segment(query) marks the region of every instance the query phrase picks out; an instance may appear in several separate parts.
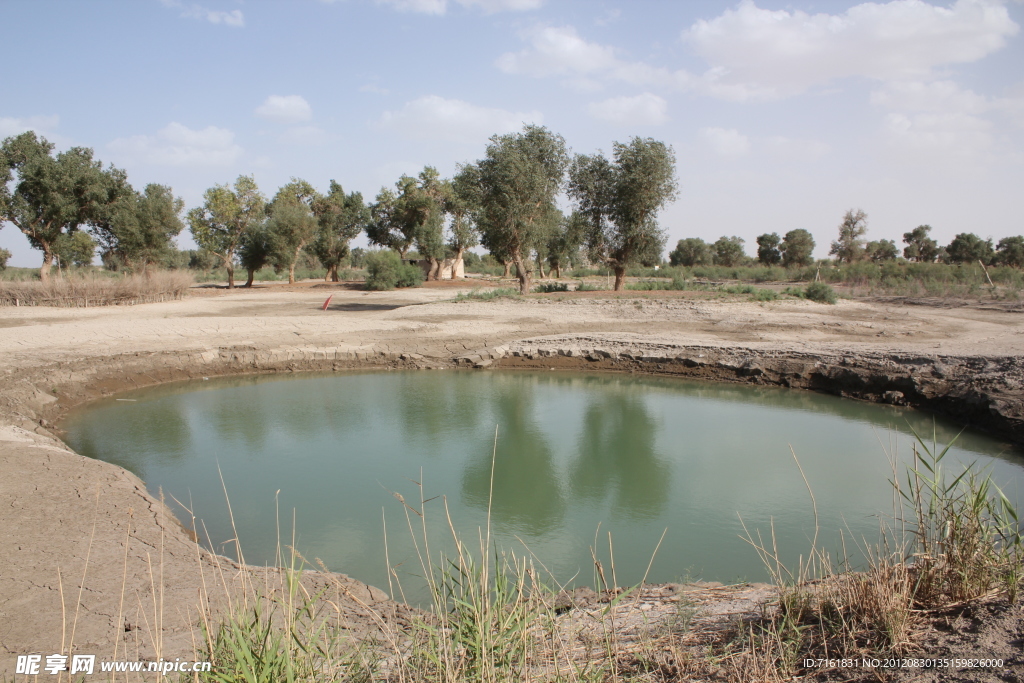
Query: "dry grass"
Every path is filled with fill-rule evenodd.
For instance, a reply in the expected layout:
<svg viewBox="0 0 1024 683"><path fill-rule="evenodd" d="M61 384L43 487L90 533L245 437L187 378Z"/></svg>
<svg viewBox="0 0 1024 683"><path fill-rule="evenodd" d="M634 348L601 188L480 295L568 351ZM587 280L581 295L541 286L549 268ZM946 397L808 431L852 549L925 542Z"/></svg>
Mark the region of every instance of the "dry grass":
<svg viewBox="0 0 1024 683"><path fill-rule="evenodd" d="M14 281L0 280L0 306L35 306L80 307L114 305L128 305L176 300L183 298L193 283L192 275L186 271L158 271L153 273L113 277L92 275L53 277L46 281Z"/></svg>

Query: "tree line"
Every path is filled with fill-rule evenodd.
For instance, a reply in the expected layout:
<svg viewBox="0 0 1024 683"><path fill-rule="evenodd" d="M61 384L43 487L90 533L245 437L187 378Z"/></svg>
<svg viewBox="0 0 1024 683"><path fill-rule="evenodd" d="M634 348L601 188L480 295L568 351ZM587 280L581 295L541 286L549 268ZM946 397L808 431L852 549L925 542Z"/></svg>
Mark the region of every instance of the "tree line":
<svg viewBox="0 0 1024 683"><path fill-rule="evenodd" d="M338 268L349 257L351 241L364 231L370 243L405 257L413 247L429 264L426 277L436 280L446 257L458 262L467 250L481 244L510 272L514 267L522 292L529 292L534 272L549 268L558 273L583 251L589 260L609 267L615 274L615 289L621 288L627 266L659 263L667 236L656 215L677 193L673 148L653 139L635 137L626 143L613 142L611 159L600 153L571 155L563 137L541 126L527 125L520 132L491 136L483 159L460 165L453 178L444 178L430 165L415 177L403 175L392 188L384 187L369 204L358 191L346 193L334 180L323 194L306 181L295 177L268 200L260 191L253 176L240 176L234 183L214 186L204 193L202 205L183 213L185 204L166 186L151 183L141 193L131 186L124 171L94 159L92 149L77 147L55 154L53 144L31 132L8 138L0 146L0 219L14 224L43 255L40 277L47 280L54 262L89 264L97 247L107 269L141 271L163 263L175 249L173 240L187 224L197 244L225 268L230 288L235 286L235 269L247 270L247 286L260 268L271 266L294 282L296 265L303 253L313 254L327 270L329 278L338 281ZM564 192L575 208L566 216L555 203Z"/></svg>
<svg viewBox="0 0 1024 683"><path fill-rule="evenodd" d="M868 241L865 237L867 233L867 216L862 209L850 209L844 216L838 228L838 239L831 243L829 253L839 263L896 261L901 257L909 262L959 264L980 262L986 265L1001 265L1024 268L1024 236L1003 237L994 247L991 239L983 239L973 233L959 233L947 246L941 246L930 236L931 226L921 225L904 234L902 254L894 240ZM762 234L756 238L757 249L755 258L748 257L744 250L745 239L725 236L710 244L699 238L681 239L669 255L670 265L677 266L720 265L731 267L755 261L764 266L802 267L814 264L813 251L816 245L810 231L795 228L782 236L775 232Z"/></svg>

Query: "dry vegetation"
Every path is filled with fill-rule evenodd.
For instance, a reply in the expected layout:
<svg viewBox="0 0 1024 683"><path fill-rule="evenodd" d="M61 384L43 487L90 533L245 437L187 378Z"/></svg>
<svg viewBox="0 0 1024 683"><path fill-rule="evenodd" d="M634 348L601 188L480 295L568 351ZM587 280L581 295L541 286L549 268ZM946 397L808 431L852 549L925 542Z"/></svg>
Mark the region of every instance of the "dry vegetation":
<svg viewBox="0 0 1024 683"><path fill-rule="evenodd" d="M0 305L19 306L37 306L80 307L114 305L127 305L177 300L185 296L193 283L192 275L185 271L158 271L146 274L119 276L104 276L93 274L74 275L52 278L46 281L30 280L0 280Z"/></svg>

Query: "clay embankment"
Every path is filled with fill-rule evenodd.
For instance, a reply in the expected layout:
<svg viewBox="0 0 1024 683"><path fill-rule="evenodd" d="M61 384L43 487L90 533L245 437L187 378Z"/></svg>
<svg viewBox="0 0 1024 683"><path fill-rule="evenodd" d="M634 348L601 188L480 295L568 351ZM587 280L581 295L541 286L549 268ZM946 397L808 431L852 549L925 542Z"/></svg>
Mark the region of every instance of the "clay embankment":
<svg viewBox="0 0 1024 683"><path fill-rule="evenodd" d="M274 582L279 577L259 570L248 571L200 551L161 503L128 471L73 454L57 438L51 423L71 406L135 386L228 373L339 370L373 367L452 369L458 367L583 367L596 370L662 373L706 379L776 384L925 407L1024 444L1023 315L1014 312L971 308L942 309L850 302L831 307L796 301L766 304L697 302L671 297L613 300L545 300L450 303L451 290L425 289L396 293L338 292L328 312L318 310L328 290L278 289L224 293L170 303L107 309L0 309L0 557L5 558L0 574L0 672L13 668L14 654L74 651L121 657L190 656L198 615L221 610L243 581ZM405 611L376 590L345 579L332 589L343 618L357 631L375 627L364 604L399 620ZM323 584L327 578L310 574L310 582Z"/></svg>

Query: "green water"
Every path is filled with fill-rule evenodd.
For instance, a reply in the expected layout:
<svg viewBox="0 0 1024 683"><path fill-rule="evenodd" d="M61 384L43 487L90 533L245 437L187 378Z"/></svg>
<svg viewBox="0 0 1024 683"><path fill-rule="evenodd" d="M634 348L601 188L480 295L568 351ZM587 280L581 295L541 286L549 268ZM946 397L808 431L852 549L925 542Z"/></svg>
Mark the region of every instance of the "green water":
<svg viewBox="0 0 1024 683"><path fill-rule="evenodd" d="M947 442L960 429L913 411L790 390L627 376L465 371L461 372L401 372L234 378L161 386L94 403L66 419L67 443L79 453L113 462L134 472L188 519L171 497L191 507L200 522L197 533L219 552L234 556L233 533L218 468L223 475L245 561L257 564L274 563L280 527L283 545L291 544L293 528L298 549L306 558L387 589L384 520L391 563L402 577L421 573L398 494L419 510L421 480L431 542L436 550L446 543L445 501L454 525L473 546L487 515L495 428L498 432L491 512L493 537L500 548L533 554L560 580L594 584L592 549L607 564L609 531L619 584L630 584L642 578L663 531L668 530L651 566L649 581L673 581L685 576L723 581L764 579L765 573L754 551L740 537L743 526L768 534L773 519L781 552L790 559L807 550L814 532L812 505L789 448L796 452L816 497L824 546L838 549L840 529L849 538L878 538L879 513L892 512L890 452L904 462L912 455L909 426ZM1022 453L989 437L964 432L948 457L960 463L980 461L1014 500L1022 484Z"/></svg>

